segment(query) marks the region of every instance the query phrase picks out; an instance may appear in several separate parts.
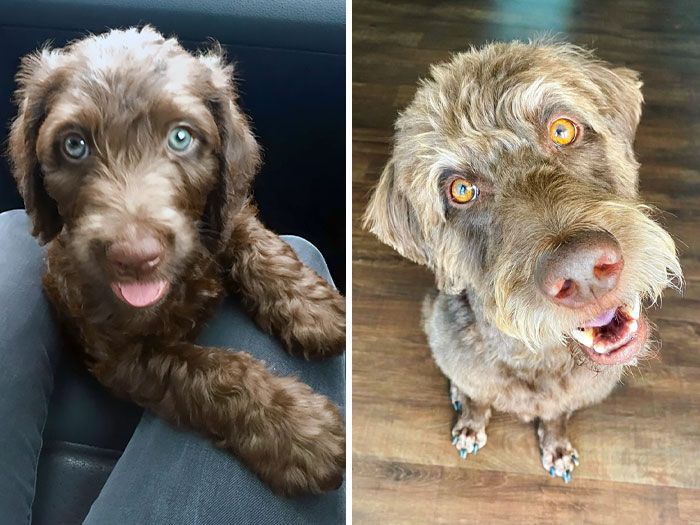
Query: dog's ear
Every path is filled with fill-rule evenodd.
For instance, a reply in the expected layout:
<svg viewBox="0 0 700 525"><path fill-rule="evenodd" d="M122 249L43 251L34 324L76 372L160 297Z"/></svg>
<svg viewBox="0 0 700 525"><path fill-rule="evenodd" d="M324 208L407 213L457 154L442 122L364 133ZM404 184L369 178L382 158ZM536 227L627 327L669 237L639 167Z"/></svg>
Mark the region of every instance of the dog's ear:
<svg viewBox="0 0 700 525"><path fill-rule="evenodd" d="M23 57L16 79L18 86L15 95L19 111L11 127L8 152L14 177L33 225L32 235L38 238L41 244L47 243L61 231L63 224L56 203L46 191L41 170L36 152L37 137L41 126L45 118L53 96L60 88L65 77L60 66L62 56L60 52L47 49Z"/></svg>
<svg viewBox="0 0 700 525"><path fill-rule="evenodd" d="M363 218L363 227L370 231L382 241L395 249L402 255L419 264L429 264L425 249L425 240L415 211L408 199L397 187L396 180L395 164L392 158L386 165L369 203Z"/></svg>
<svg viewBox="0 0 700 525"><path fill-rule="evenodd" d="M221 47L217 44L215 49L199 56L199 60L210 70L213 91L207 96L206 102L216 124L219 135L220 147L218 152L219 162L219 171L217 185L208 195L204 218L205 225L212 231L221 233L230 221L238 212L249 197L251 183L260 166L261 158L259 146L251 130L249 120L237 105L237 95L233 77L234 69L231 64L227 64Z"/></svg>
<svg viewBox="0 0 700 525"><path fill-rule="evenodd" d="M616 68L601 67L592 77L600 87L608 101L608 110L631 145L633 142L641 116L643 99L641 88L643 84L638 72L624 67Z"/></svg>

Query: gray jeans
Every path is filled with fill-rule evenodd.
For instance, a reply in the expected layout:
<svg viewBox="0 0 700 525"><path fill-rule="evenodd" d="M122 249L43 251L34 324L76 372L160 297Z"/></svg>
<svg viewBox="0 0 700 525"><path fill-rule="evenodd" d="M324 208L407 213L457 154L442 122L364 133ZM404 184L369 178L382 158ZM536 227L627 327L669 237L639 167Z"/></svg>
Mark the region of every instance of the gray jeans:
<svg viewBox="0 0 700 525"><path fill-rule="evenodd" d="M310 523L345 523L345 487L328 494L291 499L277 497L235 458L216 448L206 439L186 430L177 430L146 411L84 522L101 525L162 524ZM25 523L31 520L38 459L42 445L42 433L53 388L53 374L61 357L60 337L40 285L40 278L43 267L43 251L29 234L28 219L23 211L0 213L0 522L4 524ZM257 329L235 300L227 299L199 338L200 343L244 350L263 360L278 374L294 374L317 391L329 396L344 410L344 358L338 358L316 363L290 357L276 340ZM329 281L330 277L322 255L308 241L293 236L285 238L304 262Z"/></svg>

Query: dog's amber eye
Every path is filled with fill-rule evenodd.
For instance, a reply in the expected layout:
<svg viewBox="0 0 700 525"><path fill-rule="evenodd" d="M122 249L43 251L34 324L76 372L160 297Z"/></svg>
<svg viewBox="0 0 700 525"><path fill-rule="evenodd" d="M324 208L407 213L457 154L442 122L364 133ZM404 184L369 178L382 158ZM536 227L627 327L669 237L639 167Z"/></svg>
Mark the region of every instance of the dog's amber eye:
<svg viewBox="0 0 700 525"><path fill-rule="evenodd" d="M457 177L450 184L449 190L452 201L458 204L466 204L476 200L479 195L479 188L466 179L461 177Z"/></svg>
<svg viewBox="0 0 700 525"><path fill-rule="evenodd" d="M556 144L561 146L568 145L574 142L577 137L578 132L576 124L568 118L559 118L550 123L549 133L551 140Z"/></svg>
<svg viewBox="0 0 700 525"><path fill-rule="evenodd" d="M89 150L87 143L84 137L76 133L71 133L64 138L62 146L62 150L64 154L69 160L76 161L82 160L87 157Z"/></svg>

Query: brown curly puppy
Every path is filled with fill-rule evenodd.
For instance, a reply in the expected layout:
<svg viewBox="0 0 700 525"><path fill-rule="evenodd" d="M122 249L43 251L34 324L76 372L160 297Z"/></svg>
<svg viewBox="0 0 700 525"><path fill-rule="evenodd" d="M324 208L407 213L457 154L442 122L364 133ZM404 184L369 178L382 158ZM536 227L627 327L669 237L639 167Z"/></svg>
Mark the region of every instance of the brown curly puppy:
<svg viewBox="0 0 700 525"><path fill-rule="evenodd" d="M71 338L80 345L86 365L102 384L170 421L202 432L238 456L277 492L287 495L336 489L341 484L345 459L344 423L335 405L294 379L277 377L246 353L197 346L191 343L226 289L237 291L261 327L279 336L289 350L313 359L342 353L345 339L344 299L318 275L300 263L291 248L259 222L249 196L249 186L259 164L259 150L246 118L237 107L231 65L226 65L219 49L194 56L150 27L92 36L57 50L46 49L24 58L17 79L19 113L11 128L10 151L15 176L33 224L33 234L49 246L44 286Z"/></svg>
<svg viewBox="0 0 700 525"><path fill-rule="evenodd" d="M632 148L643 102L637 73L595 60L590 53L573 46L542 41L531 43L494 44L454 56L451 61L432 67L432 78L422 82L412 103L397 120L393 155L383 173L365 215L365 226L412 261L427 265L435 274L439 294L431 294L424 303L425 330L436 362L451 382L452 401L459 416L452 431L453 441L462 458L484 446L491 409L512 412L525 421L537 420L543 467L568 482L579 457L566 436L566 422L573 411L604 399L618 382L626 366L634 365L649 347L648 324L639 307L644 300L654 301L681 271L671 237L649 217L649 209L638 201L638 166Z"/></svg>

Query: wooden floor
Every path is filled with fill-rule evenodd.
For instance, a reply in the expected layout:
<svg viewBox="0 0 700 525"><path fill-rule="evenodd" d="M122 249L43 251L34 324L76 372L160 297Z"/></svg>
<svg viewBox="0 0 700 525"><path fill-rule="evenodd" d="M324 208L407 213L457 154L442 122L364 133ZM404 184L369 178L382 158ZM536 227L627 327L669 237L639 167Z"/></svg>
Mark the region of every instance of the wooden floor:
<svg viewBox="0 0 700 525"><path fill-rule="evenodd" d="M539 1L399 1L353 0L353 522L358 523L637 523L700 523L700 223L700 2L626 0L617 2ZM393 119L412 97L417 78L426 74L430 63L448 58L448 53L491 40L525 38L546 30L562 33L567 40L597 48L600 57L642 71L646 101L636 146L642 164L641 185L644 198L667 211L666 225L680 244L687 285L683 297L669 292L660 308L649 315L658 324L663 345L660 359L641 368L602 404L573 415L570 435L582 458L570 485L546 476L540 464L534 429L499 413L490 422L488 444L477 456L461 461L449 440L454 416L447 397L447 382L434 365L419 325L419 303L433 281L426 270L406 261L360 229L359 219L388 154Z"/></svg>

